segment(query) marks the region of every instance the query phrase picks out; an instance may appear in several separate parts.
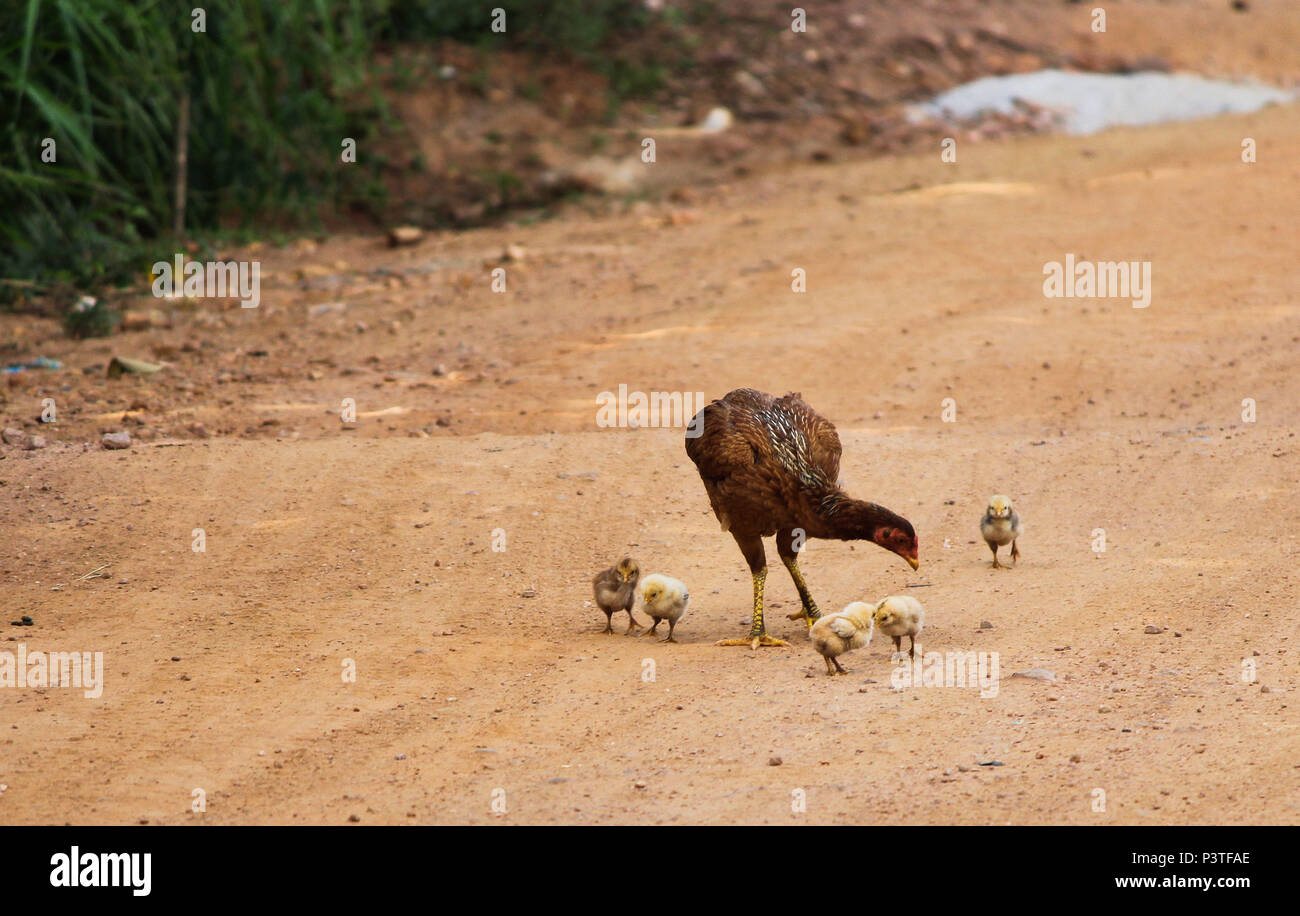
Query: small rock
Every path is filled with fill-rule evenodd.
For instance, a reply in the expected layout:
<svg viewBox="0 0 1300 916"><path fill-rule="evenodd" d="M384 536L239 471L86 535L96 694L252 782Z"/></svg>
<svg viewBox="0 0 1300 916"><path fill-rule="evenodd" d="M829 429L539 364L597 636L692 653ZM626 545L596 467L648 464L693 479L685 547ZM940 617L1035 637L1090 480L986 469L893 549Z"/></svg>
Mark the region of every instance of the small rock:
<svg viewBox="0 0 1300 916"><path fill-rule="evenodd" d="M764 95L766 90L762 82L752 74L744 70L739 70L733 75L733 79L738 88L747 94L756 97Z"/></svg>
<svg viewBox="0 0 1300 916"><path fill-rule="evenodd" d="M22 445L26 438L26 434L23 430L10 427L6 427L0 435L0 436L7 445Z"/></svg>
<svg viewBox="0 0 1300 916"><path fill-rule="evenodd" d="M1163 628L1156 625L1147 625L1144 629L1144 633L1153 635L1163 633Z"/></svg>
<svg viewBox="0 0 1300 916"><path fill-rule="evenodd" d="M124 431L120 432L110 433L104 435L101 440L102 448L114 450L131 448L132 443L131 438L129 433Z"/></svg>
<svg viewBox="0 0 1300 916"><path fill-rule="evenodd" d="M980 629L990 629L995 627L990 621L986 620L982 620L980 624Z"/></svg>
<svg viewBox="0 0 1300 916"><path fill-rule="evenodd" d="M399 226L388 230L388 242L391 248L418 243L423 237L423 232L418 226Z"/></svg>
<svg viewBox="0 0 1300 916"><path fill-rule="evenodd" d="M1113 708L1107 705L1103 705L1098 707L1098 712L1104 714L1113 712Z"/></svg>
<svg viewBox="0 0 1300 916"><path fill-rule="evenodd" d="M355 814L350 814L347 820L351 823L359 823L361 819L360 819L359 815Z"/></svg>
<svg viewBox="0 0 1300 916"><path fill-rule="evenodd" d="M1002 761L998 760L991 760L989 761L979 762L978 766L993 767L999 767L1004 765Z"/></svg>
<svg viewBox="0 0 1300 916"><path fill-rule="evenodd" d="M778 756L773 756L769 758L768 765L771 766L778 766L782 765L782 759Z"/></svg>
<svg viewBox="0 0 1300 916"><path fill-rule="evenodd" d="M1035 668L1014 672L1010 677L1020 677L1041 680L1056 683L1056 678L1055 673L1047 669Z"/></svg>
<svg viewBox="0 0 1300 916"><path fill-rule="evenodd" d="M644 789L647 787L647 783L642 780L638 780L634 783L634 787L638 789Z"/></svg>
<svg viewBox="0 0 1300 916"><path fill-rule="evenodd" d="M1073 754L1069 757L1069 761L1073 763L1077 763L1081 762L1081 756L1077 754Z"/></svg>
<svg viewBox="0 0 1300 916"><path fill-rule="evenodd" d="M48 445L46 440L43 436L35 435L28 439L24 446L25 450L33 450L45 448Z"/></svg>

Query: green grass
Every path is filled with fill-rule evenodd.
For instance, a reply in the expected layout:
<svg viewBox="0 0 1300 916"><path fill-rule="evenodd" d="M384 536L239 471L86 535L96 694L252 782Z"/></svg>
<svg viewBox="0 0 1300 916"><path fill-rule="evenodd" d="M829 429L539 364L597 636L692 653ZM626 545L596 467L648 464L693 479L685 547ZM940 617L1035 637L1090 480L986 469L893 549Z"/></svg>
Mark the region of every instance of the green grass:
<svg viewBox="0 0 1300 916"><path fill-rule="evenodd" d="M178 249L172 230L179 114L185 97L190 107L185 228L181 237L209 241L257 227L263 231L318 229L324 211L380 214L388 204L378 146L394 138L393 120L378 87L386 76L401 88L425 78L413 63L400 61L379 74L373 63L384 49L431 55L434 41L451 40L477 47L485 63L495 49L507 47L589 66L609 77L612 100L653 92L663 82L663 68L647 51L625 60L618 43L639 35L651 15L638 0L233 0L206 5L206 32L191 31L191 4L165 0L10 0L0 4L0 279L0 303L68 288L93 291L112 285L143 282L150 264ZM518 190L513 175L490 175L495 190L507 199ZM346 136L357 141L357 163L340 162L341 143ZM506 10L506 33L493 33L489 28L495 6ZM47 138L55 144L57 160L41 160ZM488 84L486 66L466 78Z"/></svg>

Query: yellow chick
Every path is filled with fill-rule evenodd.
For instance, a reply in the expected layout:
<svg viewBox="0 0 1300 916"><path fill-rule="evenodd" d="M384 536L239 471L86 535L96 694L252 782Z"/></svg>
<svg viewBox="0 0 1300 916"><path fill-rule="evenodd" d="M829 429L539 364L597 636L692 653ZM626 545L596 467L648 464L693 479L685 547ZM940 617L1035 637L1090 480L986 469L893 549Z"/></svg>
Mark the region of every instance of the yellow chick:
<svg viewBox="0 0 1300 916"><path fill-rule="evenodd" d="M672 634L676 623L686 612L690 597L684 583L662 574L650 574L642 581L641 592L644 612L652 618L653 624L645 635L657 635L657 627L662 619L670 623L668 636L660 640L664 642L676 642Z"/></svg>
<svg viewBox="0 0 1300 916"><path fill-rule="evenodd" d="M1018 561L1019 553L1015 542L1022 533L1020 517L1007 496L999 494L991 497L986 512L981 521L981 533L994 554L991 568L1010 568L999 563L997 555L999 546L1011 545L1011 556L1014 561Z"/></svg>
<svg viewBox="0 0 1300 916"><path fill-rule="evenodd" d="M825 659L828 676L848 674L838 661L837 656L865 646L869 643L874 629L874 616L875 606L864 602L852 602L840 611L820 618L814 622L808 633L813 646Z"/></svg>
<svg viewBox="0 0 1300 916"><path fill-rule="evenodd" d="M593 580L593 590L596 603L607 616L607 626L603 632L612 635L612 613L625 610L629 617L628 627L624 635L631 633L638 627L632 611L636 595L636 586L639 576L639 567L631 557L625 557L618 564L599 573Z"/></svg>
<svg viewBox="0 0 1300 916"><path fill-rule="evenodd" d="M874 618L877 629L893 638L895 649L895 657L901 654L901 637L906 636L910 638L909 656L914 658L915 648L915 638L923 629L924 611L919 601L908 596L890 596L877 603L875 607Z"/></svg>

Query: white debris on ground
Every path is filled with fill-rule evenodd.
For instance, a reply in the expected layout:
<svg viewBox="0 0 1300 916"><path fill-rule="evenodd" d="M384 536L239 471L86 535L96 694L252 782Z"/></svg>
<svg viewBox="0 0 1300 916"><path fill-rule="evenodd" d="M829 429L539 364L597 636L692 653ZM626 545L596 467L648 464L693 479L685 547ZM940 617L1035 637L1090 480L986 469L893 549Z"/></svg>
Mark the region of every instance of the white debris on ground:
<svg viewBox="0 0 1300 916"><path fill-rule="evenodd" d="M982 78L947 91L908 111L914 123L933 119L962 122L973 121L990 112L1011 116L1028 105L1052 112L1063 130L1073 134L1090 134L1113 126L1140 126L1164 122L1254 111L1271 104L1282 104L1300 99L1300 93L1253 83L1237 83L1204 79L1193 75L1150 72L1127 74L1104 74L1055 70L1043 70L1031 73Z"/></svg>

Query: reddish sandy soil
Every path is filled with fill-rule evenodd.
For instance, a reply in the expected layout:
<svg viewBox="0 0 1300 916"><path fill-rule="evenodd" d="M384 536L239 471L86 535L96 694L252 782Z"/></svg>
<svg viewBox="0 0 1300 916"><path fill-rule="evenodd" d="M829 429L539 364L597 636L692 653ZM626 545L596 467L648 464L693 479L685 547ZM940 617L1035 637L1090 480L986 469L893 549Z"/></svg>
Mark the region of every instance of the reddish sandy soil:
<svg viewBox="0 0 1300 916"><path fill-rule="evenodd" d="M574 215L532 225L434 236L394 251L369 236L255 253L267 272L259 310L185 310L170 328L75 345L41 325L5 328L69 369L15 382L5 393L5 425L20 425L53 396L61 412L45 450L0 447L0 650L103 651L107 682L99 700L65 688L0 690L0 823L1300 823L1298 540L1300 529L1300 296L1295 267L1300 107L1079 139L1046 136L961 146L955 166L933 154L798 167L699 192L689 207L648 204L617 218ZM924 649L999 652L1001 680L993 698L966 687L891 690L887 639L843 658L851 676L829 679L792 612L798 598L779 564L768 579L769 625L794 648L753 650L712 645L747 630L751 582L735 544L718 529L678 429L597 429L595 396L622 383L641 391L797 390L840 428L846 486L911 518L920 534L920 572L870 544L811 541L802 566L823 610L906 590L927 607ZM673 645L601 632L605 619L590 603L590 576L623 555L686 581L694 598ZM1045 299L1042 265L1065 258L1151 260L1155 294L1145 310L1120 300ZM1026 521L1019 568L991 571L976 521L992 492L1011 494ZM172 366L151 378L99 379L108 355L167 356ZM138 434L130 451L101 451L97 434L118 425ZM340 428L339 404L351 396L361 414L354 430ZM1056 683L1009 676L1032 667L1053 670ZM1240 162L1241 138L1259 141L1259 162ZM506 267L507 292L489 290L493 267ZM790 291L792 269L807 271L807 293ZM941 422L942 399L955 399L956 423ZM206 530L206 553L191 550L193 528Z"/></svg>

